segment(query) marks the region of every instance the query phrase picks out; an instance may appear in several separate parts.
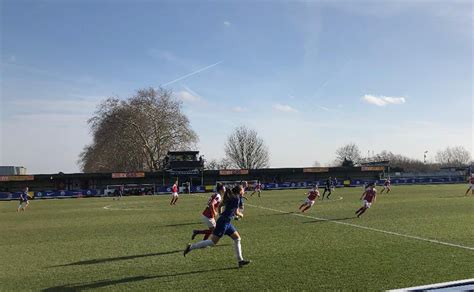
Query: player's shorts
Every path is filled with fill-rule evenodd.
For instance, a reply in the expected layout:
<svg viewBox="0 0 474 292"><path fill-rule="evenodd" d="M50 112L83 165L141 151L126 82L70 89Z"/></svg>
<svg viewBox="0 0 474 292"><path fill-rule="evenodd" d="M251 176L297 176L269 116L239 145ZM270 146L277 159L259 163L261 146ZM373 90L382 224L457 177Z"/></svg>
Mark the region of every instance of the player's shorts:
<svg viewBox="0 0 474 292"><path fill-rule="evenodd" d="M307 205L312 206L314 205L315 201L313 200L311 200L307 198L305 202Z"/></svg>
<svg viewBox="0 0 474 292"><path fill-rule="evenodd" d="M178 193L177 192L173 192L175 193L172 193L173 198L174 197L178 197Z"/></svg>
<svg viewBox="0 0 474 292"><path fill-rule="evenodd" d="M471 183L470 188L474 190L474 184L472 184Z"/></svg>
<svg viewBox="0 0 474 292"><path fill-rule="evenodd" d="M384 190L389 190L390 188L390 186L384 186Z"/></svg>
<svg viewBox="0 0 474 292"><path fill-rule="evenodd" d="M222 217L220 217L217 222L215 228L212 234L220 238L224 235L228 235L229 236L236 232L237 231L233 225L229 222L225 220L221 220Z"/></svg>
<svg viewBox="0 0 474 292"><path fill-rule="evenodd" d="M202 215L202 219L205 224L208 228L214 228L216 227L216 223L214 218L209 218L206 216Z"/></svg>
<svg viewBox="0 0 474 292"><path fill-rule="evenodd" d="M363 203L365 208L370 208L372 203L367 201L368 200L364 200Z"/></svg>

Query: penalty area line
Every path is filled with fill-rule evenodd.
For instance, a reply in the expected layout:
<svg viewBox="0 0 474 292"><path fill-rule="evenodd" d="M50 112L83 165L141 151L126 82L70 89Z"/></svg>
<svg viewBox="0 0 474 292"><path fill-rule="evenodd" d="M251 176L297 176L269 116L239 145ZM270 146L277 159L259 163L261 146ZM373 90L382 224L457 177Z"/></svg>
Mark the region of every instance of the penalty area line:
<svg viewBox="0 0 474 292"><path fill-rule="evenodd" d="M314 219L321 221L326 221L337 224L344 225L356 228L382 233L406 238L438 244L453 247L474 251L474 247L460 245L427 238L399 233L365 226L334 220L312 216L303 214L294 213L289 214L292 215L305 218ZM265 207L260 206L246 203L245 205L252 207L275 212L282 213L288 213L288 211L284 211Z"/></svg>

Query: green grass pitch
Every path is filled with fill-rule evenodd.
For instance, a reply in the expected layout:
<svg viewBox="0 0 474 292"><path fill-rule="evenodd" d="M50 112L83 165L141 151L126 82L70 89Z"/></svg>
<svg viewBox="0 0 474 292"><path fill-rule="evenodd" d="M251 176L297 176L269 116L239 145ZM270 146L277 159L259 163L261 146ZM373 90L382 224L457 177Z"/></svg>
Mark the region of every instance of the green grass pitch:
<svg viewBox="0 0 474 292"><path fill-rule="evenodd" d="M248 290L307 290L340 289L381 290L473 278L474 250L474 197L464 197L466 185L437 185L433 186L394 186L391 194L378 196L377 201L360 219L354 218L354 211L360 207L361 188L336 189L329 201L319 201L302 217L294 214L305 197L304 190L278 191L263 191L262 198L252 197L247 201L244 220L234 222L242 237L243 256L253 263L238 270L232 240L224 237L217 247L192 251L185 259L181 252L190 240L191 230L204 228L200 217L208 197L182 195L177 206L169 206L169 196L127 197L120 201L104 198L49 200L33 200L25 213L16 213L17 202L0 202L0 290L78 290L97 289L120 290ZM453 246L427 241L427 239L458 245ZM314 218L326 218L334 221L322 221Z"/></svg>

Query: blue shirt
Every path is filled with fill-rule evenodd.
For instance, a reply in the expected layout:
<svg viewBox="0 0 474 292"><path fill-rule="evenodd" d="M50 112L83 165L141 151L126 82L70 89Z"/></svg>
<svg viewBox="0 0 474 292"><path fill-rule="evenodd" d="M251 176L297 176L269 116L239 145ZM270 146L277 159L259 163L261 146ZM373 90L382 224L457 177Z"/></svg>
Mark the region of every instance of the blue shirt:
<svg viewBox="0 0 474 292"><path fill-rule="evenodd" d="M28 200L28 196L27 192L22 192L20 196L20 199L25 201Z"/></svg>
<svg viewBox="0 0 474 292"><path fill-rule="evenodd" d="M230 199L225 203L225 208L221 215L220 216L227 220L231 221L235 216L236 209L238 209L239 205L239 201L240 201L238 197Z"/></svg>

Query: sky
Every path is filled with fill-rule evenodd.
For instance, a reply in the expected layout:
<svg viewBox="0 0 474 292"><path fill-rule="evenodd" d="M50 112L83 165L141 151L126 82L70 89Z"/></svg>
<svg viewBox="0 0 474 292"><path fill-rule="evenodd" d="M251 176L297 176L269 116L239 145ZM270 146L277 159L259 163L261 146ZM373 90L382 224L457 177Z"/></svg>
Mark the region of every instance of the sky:
<svg viewBox="0 0 474 292"><path fill-rule="evenodd" d="M105 97L116 96L125 99L141 88L162 86L173 91L175 96L183 102L183 108L200 140L198 147L207 160L224 158L224 141L236 126L245 125L256 130L269 146L271 167L294 167L311 166L315 161L328 166L334 161L336 148L348 143L356 143L365 156L385 150L422 160L424 151L428 151L428 160L432 161L437 151L449 146L461 145L473 153L473 5L471 1L156 1L0 0L1 17L0 102L0 165L24 166L31 173L79 172L78 155L92 139L87 120L93 116L96 107Z"/></svg>

